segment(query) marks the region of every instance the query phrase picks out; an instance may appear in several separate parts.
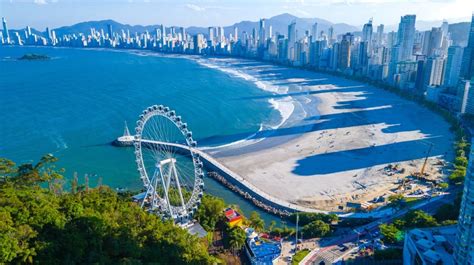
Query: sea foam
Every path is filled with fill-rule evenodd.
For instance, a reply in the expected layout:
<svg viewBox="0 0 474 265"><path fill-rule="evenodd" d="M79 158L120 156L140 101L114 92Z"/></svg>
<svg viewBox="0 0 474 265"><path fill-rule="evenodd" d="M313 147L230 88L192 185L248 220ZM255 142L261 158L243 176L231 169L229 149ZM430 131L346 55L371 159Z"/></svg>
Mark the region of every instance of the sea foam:
<svg viewBox="0 0 474 265"><path fill-rule="evenodd" d="M244 70L234 68L229 62L224 59L217 60L209 59L195 59L199 64L206 67L218 70L233 76L239 78L252 82L260 89L271 93L279 95L287 93L289 89L287 86L280 86L268 81L264 81L249 73ZM260 124L259 130L255 133L243 139L226 144L217 146L202 147L202 149L214 149L228 147L238 145L248 145L257 143L265 139L265 136L258 139L254 139L264 128L279 129L288 120L293 113L295 107L293 98L290 96L285 97L276 99L272 98L267 101L273 106L271 107L279 112L281 118L277 125L268 125Z"/></svg>

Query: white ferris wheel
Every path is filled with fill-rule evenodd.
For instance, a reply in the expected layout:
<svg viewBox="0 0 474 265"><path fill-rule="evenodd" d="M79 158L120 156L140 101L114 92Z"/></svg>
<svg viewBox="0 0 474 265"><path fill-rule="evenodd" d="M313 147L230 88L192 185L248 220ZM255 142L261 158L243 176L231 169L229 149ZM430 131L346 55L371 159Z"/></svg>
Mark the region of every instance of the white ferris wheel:
<svg viewBox="0 0 474 265"><path fill-rule="evenodd" d="M154 105L144 110L137 121L136 132L134 143L137 167L146 192L141 204L143 208L166 219L171 219L182 224L189 221L197 210L203 195L204 184L203 179L203 165L196 150L197 143L193 140L192 133L176 112L167 107L160 105Z"/></svg>

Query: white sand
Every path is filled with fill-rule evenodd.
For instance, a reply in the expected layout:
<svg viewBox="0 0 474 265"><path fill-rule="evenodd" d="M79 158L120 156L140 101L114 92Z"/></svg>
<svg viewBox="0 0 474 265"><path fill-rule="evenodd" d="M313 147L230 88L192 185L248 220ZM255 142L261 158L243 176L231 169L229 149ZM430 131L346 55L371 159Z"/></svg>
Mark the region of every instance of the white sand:
<svg viewBox="0 0 474 265"><path fill-rule="evenodd" d="M432 177L441 177L440 166L434 165L440 159L452 160L452 146L453 136L449 130L449 125L439 116L413 103L380 89L356 82L312 72L285 68L262 64L255 64L250 61L227 59L222 59L213 62L224 68L229 68L252 77L256 80L264 80L271 88L280 87L277 99L291 100L296 108L292 115L280 128L268 130L270 137L254 139L255 144L228 147L221 150L209 151L228 167L270 195L295 203L324 210L336 210L337 205L344 205L348 201L365 201L386 193L393 185L395 181L411 172L419 171L431 142L434 146L430 155L428 170ZM406 169L406 173L389 176L381 170L388 164L397 164ZM298 105L300 110L297 114Z"/></svg>

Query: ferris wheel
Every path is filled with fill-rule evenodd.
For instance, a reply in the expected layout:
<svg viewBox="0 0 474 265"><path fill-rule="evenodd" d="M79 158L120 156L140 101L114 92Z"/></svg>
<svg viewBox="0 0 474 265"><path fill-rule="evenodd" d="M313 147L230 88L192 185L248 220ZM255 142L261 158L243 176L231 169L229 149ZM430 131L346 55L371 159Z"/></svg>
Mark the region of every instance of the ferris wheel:
<svg viewBox="0 0 474 265"><path fill-rule="evenodd" d="M197 210L203 195L204 181L203 165L196 150L197 143L193 140L192 133L176 112L167 107L160 105L154 105L144 110L137 121L136 132L134 143L137 167L146 192L141 203L141 207L166 219L171 219L179 223L183 223L189 221Z"/></svg>

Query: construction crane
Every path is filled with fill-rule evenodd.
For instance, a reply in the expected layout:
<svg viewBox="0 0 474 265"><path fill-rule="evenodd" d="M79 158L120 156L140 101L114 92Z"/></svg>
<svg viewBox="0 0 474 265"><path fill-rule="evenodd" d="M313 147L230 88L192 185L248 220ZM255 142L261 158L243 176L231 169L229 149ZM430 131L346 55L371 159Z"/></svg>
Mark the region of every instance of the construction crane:
<svg viewBox="0 0 474 265"><path fill-rule="evenodd" d="M430 146L424 161L423 165L421 169L420 174L422 177L424 174L424 170L425 170L428 159L433 147L433 143L430 143Z"/></svg>
<svg viewBox="0 0 474 265"><path fill-rule="evenodd" d="M433 143L430 143L430 145L427 153L425 158L421 169L420 172L416 172L412 174L414 176L418 178L424 178L425 171L427 163L429 157L433 147Z"/></svg>

